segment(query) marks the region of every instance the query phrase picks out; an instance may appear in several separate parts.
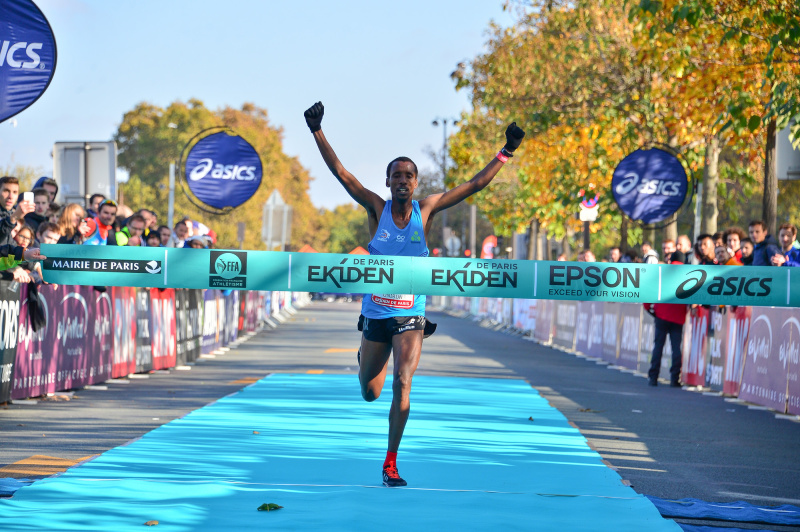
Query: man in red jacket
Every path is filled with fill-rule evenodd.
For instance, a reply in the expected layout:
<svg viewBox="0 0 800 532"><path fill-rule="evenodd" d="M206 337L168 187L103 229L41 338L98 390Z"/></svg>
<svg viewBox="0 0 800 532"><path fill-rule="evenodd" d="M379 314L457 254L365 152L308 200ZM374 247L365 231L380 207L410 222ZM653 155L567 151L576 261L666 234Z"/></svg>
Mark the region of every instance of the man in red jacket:
<svg viewBox="0 0 800 532"><path fill-rule="evenodd" d="M684 324L686 319L687 304L644 303L644 309L655 316L655 336L650 368L648 372L648 385L657 386L664 346L668 335L672 346L672 364L670 370L670 387L681 387L680 379L682 359L681 350L681 344ZM683 264L685 259L684 253L676 250L671 256L670 264Z"/></svg>

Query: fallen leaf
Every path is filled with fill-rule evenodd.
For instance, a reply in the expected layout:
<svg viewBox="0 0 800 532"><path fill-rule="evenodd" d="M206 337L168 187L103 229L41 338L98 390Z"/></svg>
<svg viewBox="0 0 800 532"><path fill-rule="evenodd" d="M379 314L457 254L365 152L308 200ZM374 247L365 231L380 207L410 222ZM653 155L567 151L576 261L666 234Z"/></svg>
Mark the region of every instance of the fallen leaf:
<svg viewBox="0 0 800 532"><path fill-rule="evenodd" d="M160 523L156 520L152 520L144 523L144 525L149 526L154 526L159 524Z"/></svg>
<svg viewBox="0 0 800 532"><path fill-rule="evenodd" d="M579 409L577 410L581 412L594 413L598 413L603 411L594 410L590 408L586 408L584 409Z"/></svg>
<svg viewBox="0 0 800 532"><path fill-rule="evenodd" d="M533 416L529 417L529 419L530 421L534 421L535 420L531 417Z"/></svg>
<svg viewBox="0 0 800 532"><path fill-rule="evenodd" d="M258 431L253 431L253 434L260 434L260 432Z"/></svg>
<svg viewBox="0 0 800 532"><path fill-rule="evenodd" d="M275 510L283 508L283 507L274 503L265 503L263 504L256 509L259 511L268 511Z"/></svg>

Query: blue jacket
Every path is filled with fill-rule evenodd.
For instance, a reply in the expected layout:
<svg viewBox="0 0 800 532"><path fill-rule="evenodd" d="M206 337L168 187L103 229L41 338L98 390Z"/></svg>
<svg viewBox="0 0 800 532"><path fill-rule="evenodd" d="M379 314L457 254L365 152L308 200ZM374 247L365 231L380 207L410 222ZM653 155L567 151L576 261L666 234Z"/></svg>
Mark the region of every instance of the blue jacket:
<svg viewBox="0 0 800 532"><path fill-rule="evenodd" d="M782 253L786 257L786 261L782 266L795 267L800 267L800 249L793 247L788 251Z"/></svg>
<svg viewBox="0 0 800 532"><path fill-rule="evenodd" d="M753 258L752 266L771 266L773 265L771 260L774 255L781 253L781 251L774 237L768 234L763 241L754 245Z"/></svg>

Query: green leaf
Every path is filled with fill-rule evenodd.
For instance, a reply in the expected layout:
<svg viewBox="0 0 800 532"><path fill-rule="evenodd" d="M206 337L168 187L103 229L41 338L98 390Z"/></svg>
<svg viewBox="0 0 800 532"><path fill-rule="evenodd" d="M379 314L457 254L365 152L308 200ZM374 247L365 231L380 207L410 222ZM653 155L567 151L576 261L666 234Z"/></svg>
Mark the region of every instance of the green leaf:
<svg viewBox="0 0 800 532"><path fill-rule="evenodd" d="M749 128L751 132L754 131L760 127L761 123L761 117L757 115L752 115L748 121L747 127Z"/></svg>
<svg viewBox="0 0 800 532"><path fill-rule="evenodd" d="M258 511L270 511L280 509L284 508L283 507L274 503L264 503L257 508Z"/></svg>

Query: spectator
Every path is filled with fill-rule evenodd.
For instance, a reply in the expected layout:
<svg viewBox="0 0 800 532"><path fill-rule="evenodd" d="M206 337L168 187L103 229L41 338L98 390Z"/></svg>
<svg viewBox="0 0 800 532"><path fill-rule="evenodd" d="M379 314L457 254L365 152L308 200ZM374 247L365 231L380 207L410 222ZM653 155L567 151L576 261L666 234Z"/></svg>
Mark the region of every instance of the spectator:
<svg viewBox="0 0 800 532"><path fill-rule="evenodd" d="M57 225L49 222L43 222L36 231L37 242L35 247L39 247L42 244L56 244L62 235L60 233Z"/></svg>
<svg viewBox="0 0 800 532"><path fill-rule="evenodd" d="M184 217L183 221L185 221L189 229L189 236L194 236L198 235L207 236L211 244L215 244L217 240L217 236L215 232L205 225L197 221L193 221L187 217Z"/></svg>
<svg viewBox="0 0 800 532"><path fill-rule="evenodd" d="M186 239L191 236L189 226L185 220L183 220L175 224L174 231L172 235L173 247L186 247L185 244Z"/></svg>
<svg viewBox="0 0 800 532"><path fill-rule="evenodd" d="M51 203L55 201L59 188L58 184L54 179L47 177L40 177L34 185L33 188L44 188L49 194Z"/></svg>
<svg viewBox="0 0 800 532"><path fill-rule="evenodd" d="M675 241L671 239L668 239L662 242L662 250L664 258L664 262L668 264L670 263L670 256L675 250L676 252Z"/></svg>
<svg viewBox="0 0 800 532"><path fill-rule="evenodd" d="M76 203L71 203L64 206L61 211L58 222L59 231L62 235L58 243L64 244L81 244L90 232L90 228L85 219L85 213L83 207Z"/></svg>
<svg viewBox="0 0 800 532"><path fill-rule="evenodd" d="M47 211L50 204L48 192L43 188L38 188L33 190L34 204L34 212L27 213L24 218L26 224L32 227L35 232L39 225L47 220Z"/></svg>
<svg viewBox="0 0 800 532"><path fill-rule="evenodd" d="M716 232L712 237L715 247L723 246L725 245L724 236L723 238L724 233L720 232Z"/></svg>
<svg viewBox="0 0 800 532"><path fill-rule="evenodd" d="M615 262L613 263L619 262L622 256L621 251L619 247L612 247L609 251L609 258L610 262Z"/></svg>
<svg viewBox="0 0 800 532"><path fill-rule="evenodd" d="M94 230L83 244L88 245L117 245L116 230L115 226L116 220L117 204L112 200L105 199L98 206L98 212L96 216L93 220L95 225Z"/></svg>
<svg viewBox="0 0 800 532"><path fill-rule="evenodd" d="M151 231L145 239L145 243L147 247L161 247L161 239L160 234L156 231Z"/></svg>
<svg viewBox="0 0 800 532"><path fill-rule="evenodd" d="M34 211L34 203L23 201L18 202L19 192L19 182L17 178L9 176L0 178L0 245L13 245L11 232L16 228L17 222L21 224L26 214Z"/></svg>
<svg viewBox="0 0 800 532"><path fill-rule="evenodd" d="M690 263L694 263L694 258L692 253L693 249L691 241L687 235L680 235L676 244L676 250L681 251L684 255L684 262L688 264Z"/></svg>
<svg viewBox="0 0 800 532"><path fill-rule="evenodd" d="M97 193L90 196L89 203L87 209L87 215L93 218L97 218L98 210L100 204L107 198L102 194Z"/></svg>
<svg viewBox="0 0 800 532"><path fill-rule="evenodd" d="M56 225L60 216L61 210L61 206L57 203L51 202L47 212L47 221Z"/></svg>
<svg viewBox="0 0 800 532"><path fill-rule="evenodd" d="M13 238L16 243L16 245L25 248L34 247L34 232L33 228L27 225L23 225L16 233Z"/></svg>
<svg viewBox="0 0 800 532"><path fill-rule="evenodd" d="M773 266L772 260L775 255L780 253L780 249L773 236L769 235L765 221L758 220L751 221L748 227L750 238L754 245L752 266Z"/></svg>
<svg viewBox="0 0 800 532"><path fill-rule="evenodd" d="M117 217L117 226L124 228L127 224L128 218L134 214L131 208L126 205L122 204L118 204Z"/></svg>
<svg viewBox="0 0 800 532"><path fill-rule="evenodd" d="M658 264L659 260L657 253L652 247L649 242L645 242L642 244L643 262L647 264Z"/></svg>
<svg viewBox="0 0 800 532"><path fill-rule="evenodd" d="M128 218L126 226L120 231L116 233L116 240L118 245L123 246L139 246L144 245L143 239L146 226L144 217L139 214L134 214Z"/></svg>
<svg viewBox="0 0 800 532"><path fill-rule="evenodd" d="M558 254L557 261L567 261L567 255L564 253Z"/></svg>
<svg viewBox="0 0 800 532"><path fill-rule="evenodd" d="M742 228L736 227L732 227L723 232L725 243L732 251L736 258L741 262L742 259L741 241L747 237L747 235Z"/></svg>
<svg viewBox="0 0 800 532"><path fill-rule="evenodd" d="M626 251L626 252L619 261L621 263L641 263L641 259L639 258L637 253L635 249L631 248Z"/></svg>
<svg viewBox="0 0 800 532"><path fill-rule="evenodd" d="M169 227L163 225L158 227L157 232L160 236L160 245L163 247L174 247L174 243L173 243L171 238L172 232Z"/></svg>
<svg viewBox="0 0 800 532"><path fill-rule="evenodd" d="M196 249L209 249L208 241L208 237L201 235L196 235L188 238L184 243L184 247Z"/></svg>
<svg viewBox="0 0 800 532"><path fill-rule="evenodd" d="M596 262L596 258L591 250L587 249L583 249L579 254L577 258L577 262Z"/></svg>
<svg viewBox="0 0 800 532"><path fill-rule="evenodd" d="M696 256L699 261L699 264L704 265L713 265L718 264L715 255L715 244L713 236L708 234L701 234L698 238L695 247Z"/></svg>
<svg viewBox="0 0 800 532"><path fill-rule="evenodd" d="M721 265L735 265L739 266L744 265L731 252L731 250L725 246L716 246L715 249L715 255L717 263Z"/></svg>
<svg viewBox="0 0 800 532"><path fill-rule="evenodd" d="M754 247L752 242L749 238L745 238L741 240L741 262L745 265L752 265L753 259L753 255Z"/></svg>
<svg viewBox="0 0 800 532"><path fill-rule="evenodd" d="M664 347L668 335L672 348L672 359L670 371L670 387L681 387L680 379L682 359L681 344L683 333L683 326L686 320L687 304L644 303L644 308L655 317L655 327L654 344L648 376L648 385L657 387ZM676 251L672 254L670 264L683 264L686 256L680 251Z"/></svg>
<svg viewBox="0 0 800 532"><path fill-rule="evenodd" d="M782 266L795 267L800 266L800 251L793 246L797 233L797 229L793 224L785 223L779 227L779 239L781 246L781 253L777 254L772 257L772 264L776 266Z"/></svg>
<svg viewBox="0 0 800 532"><path fill-rule="evenodd" d="M143 217L145 221L145 237L152 231L157 230L158 226L157 217L154 211L147 209L141 209L136 213Z"/></svg>

